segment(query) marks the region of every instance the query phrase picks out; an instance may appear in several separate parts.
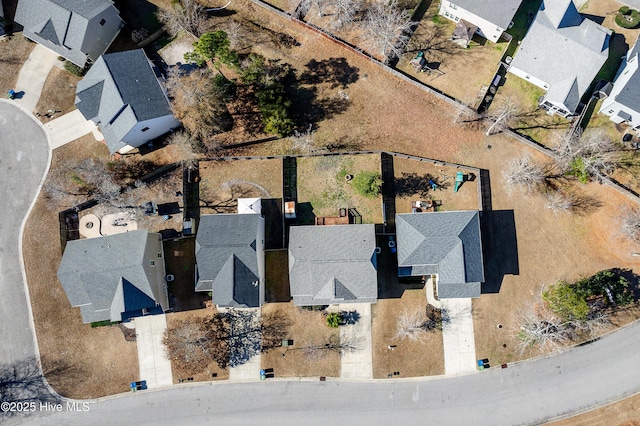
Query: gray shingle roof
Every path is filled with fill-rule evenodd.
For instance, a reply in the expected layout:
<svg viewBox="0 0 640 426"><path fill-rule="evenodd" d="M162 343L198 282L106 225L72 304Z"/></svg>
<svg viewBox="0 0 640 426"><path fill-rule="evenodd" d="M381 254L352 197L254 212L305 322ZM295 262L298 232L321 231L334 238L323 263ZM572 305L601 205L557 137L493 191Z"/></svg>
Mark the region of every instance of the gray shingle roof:
<svg viewBox="0 0 640 426"><path fill-rule="evenodd" d="M451 211L451 212L396 214L397 249L399 274L405 276L414 276L438 274L438 296L442 298L456 298L479 297L481 284L484 280L484 272L478 211Z"/></svg>
<svg viewBox="0 0 640 426"><path fill-rule="evenodd" d="M57 275L73 308L80 306L83 322L93 322L106 320L121 321L121 313L147 308L153 308L158 303L163 304L167 296L157 293L159 287L156 274L146 271L145 251L150 241L159 239L160 235L141 230L103 237L68 241ZM156 260L162 263L162 259Z"/></svg>
<svg viewBox="0 0 640 426"><path fill-rule="evenodd" d="M617 102L640 114L640 69L637 65L640 60L640 43L637 42L640 40L640 34L635 43L628 53L624 60L613 84L613 89L609 95ZM621 74L627 68L631 74L625 84L621 83L619 78ZM619 110L618 115L625 120L631 120L632 116ZM637 61L635 66L629 64L630 61ZM602 111L608 103L605 99Z"/></svg>
<svg viewBox="0 0 640 426"><path fill-rule="evenodd" d="M111 0L20 0L17 5L15 21L23 25L26 36L56 52L78 65L83 66L88 59L95 59L108 48L108 43L114 38L122 24L117 12ZM97 30L90 26L91 19L102 14L118 20L116 24ZM97 44L94 33L99 33L101 37ZM102 46L99 52L95 52L96 46ZM94 38L90 43L86 40L90 38Z"/></svg>
<svg viewBox="0 0 640 426"><path fill-rule="evenodd" d="M260 307L260 290L259 286L260 276L258 265L258 255L263 257L264 253L258 253L257 249L260 245L257 239L259 235L259 227L264 228L264 218L256 214L217 214L213 215L203 215L200 220L196 238L196 258L199 279L196 285L196 291L212 291L213 302L220 306L229 307Z"/></svg>
<svg viewBox="0 0 640 426"><path fill-rule="evenodd" d="M506 30L513 17L523 0L454 0L453 3L474 14Z"/></svg>
<svg viewBox="0 0 640 426"><path fill-rule="evenodd" d="M125 145L120 140L139 122L172 114L169 103L143 50L138 49L129 51L106 54L101 56L78 84L76 92L76 105L85 118L98 122L109 148L112 154Z"/></svg>
<svg viewBox="0 0 640 426"><path fill-rule="evenodd" d="M544 99L557 104L563 104L572 114L576 110L580 99L608 58L609 43L611 31L580 15L571 0L544 0L510 66L520 69L550 85Z"/></svg>
<svg viewBox="0 0 640 426"><path fill-rule="evenodd" d="M296 305L323 305L354 302L375 303L378 295L377 276L375 265L375 227L370 223L360 225L300 226L290 227L289 252L289 269L291 294Z"/></svg>

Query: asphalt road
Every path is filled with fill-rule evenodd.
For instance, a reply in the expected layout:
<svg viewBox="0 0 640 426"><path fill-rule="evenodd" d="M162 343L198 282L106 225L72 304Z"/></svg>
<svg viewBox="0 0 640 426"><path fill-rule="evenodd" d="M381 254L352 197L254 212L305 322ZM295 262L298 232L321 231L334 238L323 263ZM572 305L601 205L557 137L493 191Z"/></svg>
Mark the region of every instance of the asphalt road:
<svg viewBox="0 0 640 426"><path fill-rule="evenodd" d="M26 292L19 255L21 237L20 233L21 225L37 192L38 187L48 167L50 154L45 133L34 118L9 101L0 100L0 187L0 206L2 213L0 227L0 364L11 364L36 356L35 336L31 319L29 314L30 308Z"/></svg>
<svg viewBox="0 0 640 426"><path fill-rule="evenodd" d="M335 381L278 381L237 384L213 384L179 387L162 391L141 391L133 395L111 398L89 404L85 412L67 411L43 416L43 412L22 420L27 424L49 425L70 424L149 424L300 425L311 424L334 425L389 425L504 425L539 424L551 418L596 406L630 395L640 390L640 356L640 324L634 324L587 345L561 354L511 366L506 369L495 368L476 374L448 379L364 382L354 383Z"/></svg>

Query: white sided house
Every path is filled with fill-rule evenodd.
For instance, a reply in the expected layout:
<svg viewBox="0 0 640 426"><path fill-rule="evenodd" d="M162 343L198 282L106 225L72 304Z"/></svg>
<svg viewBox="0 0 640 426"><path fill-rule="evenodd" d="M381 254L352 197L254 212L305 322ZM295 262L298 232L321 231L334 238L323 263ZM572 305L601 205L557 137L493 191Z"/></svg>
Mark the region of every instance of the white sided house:
<svg viewBox="0 0 640 426"><path fill-rule="evenodd" d="M536 16L509 67L509 72L545 90L546 94L541 98L539 105L551 115L558 115L566 117L576 114L582 97L587 91L598 73L608 58L611 31L584 17L580 14L571 0L544 0Z"/></svg>
<svg viewBox="0 0 640 426"><path fill-rule="evenodd" d="M624 123L636 130L640 130L640 71L638 66L639 60L640 46L637 39L634 45L624 58L615 78L613 84L613 88L607 98L603 101L599 112L609 116L611 121L617 124Z"/></svg>
<svg viewBox="0 0 640 426"><path fill-rule="evenodd" d="M166 93L159 81L154 68L142 49L106 54L101 56L78 84L76 92L76 106L87 120L93 120L100 128L110 152L124 154L180 126L180 122L173 116Z"/></svg>
<svg viewBox="0 0 640 426"><path fill-rule="evenodd" d="M447 1L441 0L439 14L454 22L465 27L474 29L475 33L492 42L497 42L500 38L505 30L509 28L511 22L517 10L522 2L522 0L463 0Z"/></svg>

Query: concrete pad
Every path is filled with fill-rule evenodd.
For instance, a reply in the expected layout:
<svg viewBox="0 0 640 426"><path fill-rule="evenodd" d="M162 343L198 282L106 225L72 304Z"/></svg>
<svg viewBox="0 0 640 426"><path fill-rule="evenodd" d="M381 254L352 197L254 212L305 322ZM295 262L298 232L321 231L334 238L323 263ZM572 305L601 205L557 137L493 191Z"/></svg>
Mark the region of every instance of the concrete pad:
<svg viewBox="0 0 640 426"><path fill-rule="evenodd" d="M261 361L261 354L256 354L247 362L241 365L229 368L229 381L255 381L260 379Z"/></svg>
<svg viewBox="0 0 640 426"><path fill-rule="evenodd" d="M148 389L157 388L168 387L173 385L171 365L162 342L165 331L167 327L166 318L164 314L162 315L153 315L138 317L133 320L135 324L136 330L140 376L140 380L146 380Z"/></svg>
<svg viewBox="0 0 640 426"><path fill-rule="evenodd" d="M79 138L94 131L97 127L92 121L86 120L79 110L74 110L45 124L50 136L52 147L54 149Z"/></svg>
<svg viewBox="0 0 640 426"><path fill-rule="evenodd" d="M355 303L351 304L338 304L339 311L357 311L360 315L358 320L355 324L340 326L340 336L341 342L347 342L354 343L357 349L350 351L344 351L341 355L341 378L356 379L369 379L373 378L372 361L371 311L371 305L367 303Z"/></svg>
<svg viewBox="0 0 640 426"><path fill-rule="evenodd" d="M14 90L18 93L23 92L22 97L14 101L30 112L33 112L38 102L46 79L49 73L57 61L58 54L46 48L39 44L37 44L21 68L16 86Z"/></svg>
<svg viewBox="0 0 640 426"><path fill-rule="evenodd" d="M129 214L122 212L118 213L103 216L100 227L100 231L102 235L112 235L137 230L137 222L130 218Z"/></svg>
<svg viewBox="0 0 640 426"><path fill-rule="evenodd" d="M92 214L87 214L79 218L79 232L82 237L89 238L95 238L101 236L100 231L100 227L101 221L96 215Z"/></svg>
<svg viewBox="0 0 640 426"><path fill-rule="evenodd" d="M445 374L449 374L454 375L464 373L469 373L477 371L476 366L476 359L474 333L472 314L472 301L469 297L465 299L440 299L443 311L443 321L442 325L445 365Z"/></svg>

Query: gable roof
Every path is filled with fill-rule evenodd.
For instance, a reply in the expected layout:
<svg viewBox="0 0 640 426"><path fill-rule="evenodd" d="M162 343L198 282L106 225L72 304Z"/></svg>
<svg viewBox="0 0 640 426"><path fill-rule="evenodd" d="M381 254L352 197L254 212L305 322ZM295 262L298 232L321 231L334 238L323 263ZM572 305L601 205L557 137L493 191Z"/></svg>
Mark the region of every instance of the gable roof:
<svg viewBox="0 0 640 426"><path fill-rule="evenodd" d="M196 259L199 279L196 285L196 291L212 291L213 302L220 306L231 307L258 307L260 303L260 275L258 267L258 243L259 227L264 227L264 219L258 214L215 214L201 216L196 238Z"/></svg>
<svg viewBox="0 0 640 426"><path fill-rule="evenodd" d="M150 233L143 230L139 230L97 238L74 240L67 243L57 275L72 306L81 308L83 322L93 322L106 320L121 321L123 313L148 308L152 308L163 301L163 295L154 294L154 275L145 271L145 252L150 238L160 238L159 234Z"/></svg>
<svg viewBox="0 0 640 426"><path fill-rule="evenodd" d="M402 214L396 214L397 248L399 275L406 276L414 276L438 274L438 296L444 298L456 298L479 297L481 284L484 280L484 272L478 211L453 211L449 212Z"/></svg>
<svg viewBox="0 0 640 426"><path fill-rule="evenodd" d="M98 123L111 153L115 152L126 145L121 140L137 123L159 117L163 117L172 114L169 103L143 50L133 50L102 55L77 85L75 104L86 119L94 121Z"/></svg>
<svg viewBox="0 0 640 426"><path fill-rule="evenodd" d="M290 227L289 250L289 269L291 294L296 305L324 305L348 302L358 302L375 303L378 295L375 247L376 249L375 228L373 224L353 225L305 226Z"/></svg>
<svg viewBox="0 0 640 426"><path fill-rule="evenodd" d="M609 109L613 101L625 106L633 111L640 113L640 68L638 65L640 61L640 34L635 43L626 55L616 76L613 83L613 88L608 98L603 101L600 112L605 111ZM633 118L622 111L618 111L618 115L625 120L630 120Z"/></svg>
<svg viewBox="0 0 640 426"><path fill-rule="evenodd" d="M482 18L504 29L507 28L523 0L454 0L453 3L481 18Z"/></svg>
<svg viewBox="0 0 640 426"><path fill-rule="evenodd" d="M117 11L111 0L20 0L17 6L15 20L23 26L25 35L55 51L79 66L84 66L89 52L83 51L83 45L88 32L92 30L89 25L90 20L112 8L116 17ZM120 20L117 29L112 35L111 39L116 35L121 24ZM109 45L105 44L102 54Z"/></svg>
<svg viewBox="0 0 640 426"><path fill-rule="evenodd" d="M546 100L558 105L564 105L567 110L572 113L577 109L580 99L608 58L609 44L611 31L588 19L581 16L571 0L544 0L536 16L510 65L541 80L550 86L545 96Z"/></svg>

